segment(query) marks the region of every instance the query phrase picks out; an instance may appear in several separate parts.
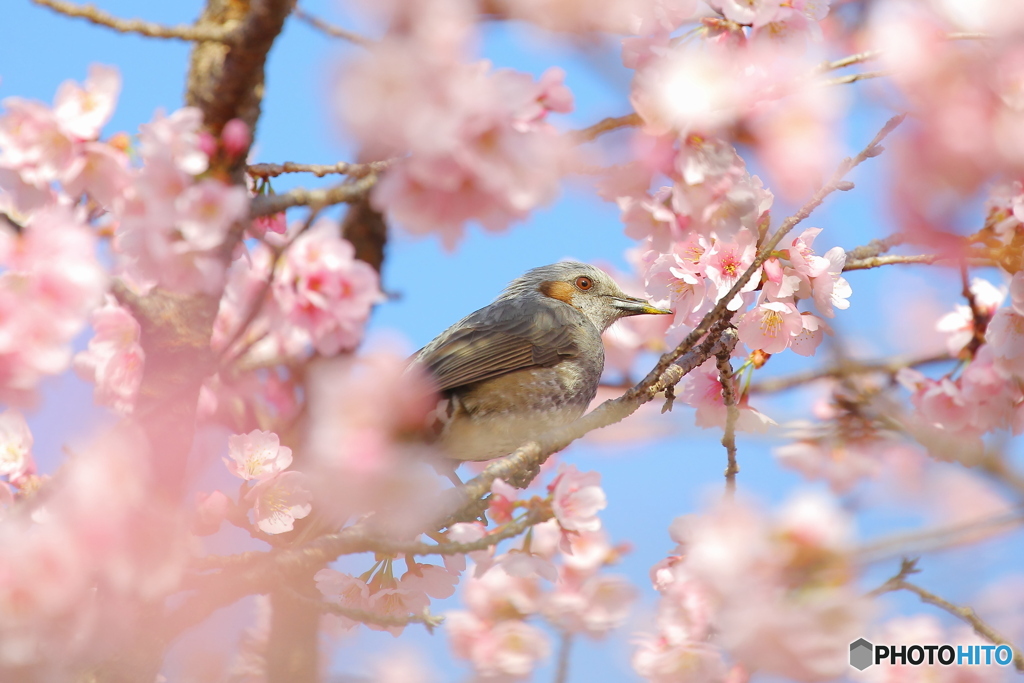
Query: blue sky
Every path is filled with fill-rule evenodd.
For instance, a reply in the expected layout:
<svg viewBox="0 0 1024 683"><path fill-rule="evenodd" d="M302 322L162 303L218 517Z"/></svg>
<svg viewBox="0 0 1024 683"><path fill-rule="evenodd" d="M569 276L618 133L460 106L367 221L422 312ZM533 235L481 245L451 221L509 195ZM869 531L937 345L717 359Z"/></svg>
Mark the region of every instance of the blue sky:
<svg viewBox="0 0 1024 683"><path fill-rule="evenodd" d="M566 257L625 265L622 252L633 243L624 236L615 206L589 197L582 184L570 182L559 200L505 234L491 236L474 228L458 250L447 254L434 239L415 240L395 231L388 247L383 283L397 297L374 313L371 339L384 331L406 338L410 350L421 346L454 321L489 302L509 280L529 268ZM61 16L21 0L7 3L0 27L0 97L19 96L51 102L58 85L66 79L83 80L89 63L114 64L121 70L125 85L116 114L105 132L134 131L157 110L181 107L189 46L179 41L161 41L125 35ZM614 540L630 539L635 549L617 568L642 589L646 608L654 603L646 571L672 548L665 529L676 515L698 511L709 496L720 493L725 456L717 433L694 428L691 410L679 409L667 416L677 430L671 439L614 448L575 444L563 457L584 470L600 470L610 503L602 518ZM270 55L264 111L257 133L257 161L327 163L352 159L352 147L330 115L332 70L354 47L326 37L292 19ZM629 111L625 95L628 78L614 51L589 59L535 31L491 23L482 40L482 54L497 64L540 75L550 65L563 66L578 109L555 123L575 127ZM955 272L943 271L941 280L914 266L897 272L853 272L851 308L835 319L836 328L869 357L905 348L908 331L895 321L905 320L916 288L933 287L951 307L960 286ZM858 189L832 197L807 224L823 227L819 253L836 244L851 248L888 233L885 156L861 166L852 176ZM1004 576L1023 559L1020 533L999 543L980 544L964 555L926 557L923 582L954 600L969 600L986 579ZM91 389L71 376L48 382L41 407L29 415L42 462L59 457L61 445L85 437L104 415L81 407L91 403ZM739 489L773 505L807 483L775 465L768 449L778 439L739 437ZM576 649L570 680L631 680L627 630L608 645L582 642ZM858 150L893 112L874 103L870 84L851 86L858 97L844 131L848 149ZM172 23L190 22L199 12L200 2L150 3L104 0L101 7L116 15ZM858 516L861 536L874 537L916 522L918 511L891 505ZM412 629L408 639L450 680L459 680L461 670L451 664L444 637ZM393 646L390 635L364 634L340 647L335 670L359 671L362 654ZM761 410L780 420L797 416L803 396L787 395L761 400ZM822 360L783 355L774 358L765 372L778 375ZM310 13L338 22L345 20L333 3L309 0L302 5ZM868 569L865 586L874 586L897 568L896 560ZM894 611L928 612L907 596L893 596L888 602ZM274 183L278 192L296 184L323 184L312 176L285 176ZM850 509L860 509L865 498L861 492L843 499ZM778 201L773 211L776 226L786 210ZM535 680L552 676L549 665Z"/></svg>

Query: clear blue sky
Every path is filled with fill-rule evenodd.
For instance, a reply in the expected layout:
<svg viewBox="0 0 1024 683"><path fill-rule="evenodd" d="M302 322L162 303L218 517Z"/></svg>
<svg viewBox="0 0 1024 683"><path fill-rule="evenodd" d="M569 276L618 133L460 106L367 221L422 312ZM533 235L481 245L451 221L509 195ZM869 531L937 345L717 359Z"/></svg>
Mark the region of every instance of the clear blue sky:
<svg viewBox="0 0 1024 683"><path fill-rule="evenodd" d="M455 253L445 253L434 239L413 240L395 231L389 245L384 275L386 288L400 297L377 310L373 331L391 330L408 340L410 350L420 346L461 316L489 302L507 281L531 267L567 257L625 265L622 253L632 242L624 236L615 206L589 198L584 187L570 184L557 203L499 237L474 230ZM134 131L157 110L181 107L189 45L129 36L57 15L23 0L8 1L0 27L0 97L19 96L50 101L63 79L84 79L90 62L118 65L125 82L118 110L105 132ZM666 417L678 430L672 439L615 449L576 444L562 457L582 468L601 471L610 503L602 518L614 540L630 539L636 548L618 568L642 589L645 609L654 603L646 571L672 547L665 530L674 516L699 510L703 501L721 491L725 455L717 434L693 428L692 411L680 408ZM292 19L270 55L264 111L257 133L257 161L327 163L351 159L351 147L329 113L329 90L333 68L353 47L325 37ZM625 96L628 75L615 56L588 59L524 28L491 24L482 43L484 54L498 65L539 74L552 64L562 66L577 100L577 111L562 121L569 128L628 111ZM898 326L913 287L923 286L929 273L917 267L895 273L851 273L852 308L836 317L836 327L871 357L899 348L906 330ZM884 156L856 171L857 190L834 197L808 223L825 228L817 246L850 248L887 233ZM70 377L47 383L44 405L30 416L41 461L53 463L64 443L84 438L104 418L100 412L81 409L90 403L91 388ZM923 582L955 600L968 601L984 579L1004 576L1024 559L1020 534L1002 542L978 545L963 558L926 557ZM776 440L739 437L740 490L773 504L805 484L799 477L776 466L768 449ZM628 627L608 645L579 644L572 665L572 681L636 680L629 666ZM202 6L195 0L161 3L102 0L99 5L117 15L171 23L190 22ZM859 516L859 531L864 538L892 532L920 518L918 509L890 505ZM857 104L844 132L849 149L859 149L892 113L869 102ZM452 666L443 634L430 637L415 627L408 638L443 674L442 680L459 680L462 669ZM339 649L337 671L358 672L363 654L394 645L389 635L362 634ZM762 410L780 421L798 415L798 396L780 396L761 403ZM771 361L767 373L780 374L824 359L806 361L785 353ZM305 10L339 23L345 20L332 2L304 1ZM897 561L869 569L864 586L874 586L897 568ZM892 609L917 613L929 611L904 595L889 600ZM297 182L312 187L320 182L310 176L287 176L274 183L279 192ZM938 288L951 303L960 287L951 273ZM870 488L843 499L855 511L870 498ZM548 680L553 673L549 665L535 680ZM773 212L777 224L785 209L778 202Z"/></svg>

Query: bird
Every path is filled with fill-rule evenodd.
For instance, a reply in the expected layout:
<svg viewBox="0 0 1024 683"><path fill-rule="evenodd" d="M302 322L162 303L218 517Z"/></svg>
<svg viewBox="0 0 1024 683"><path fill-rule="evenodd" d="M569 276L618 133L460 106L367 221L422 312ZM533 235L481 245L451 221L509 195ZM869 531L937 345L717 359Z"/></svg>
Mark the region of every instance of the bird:
<svg viewBox="0 0 1024 683"><path fill-rule="evenodd" d="M528 440L580 418L596 395L604 365L603 332L620 318L644 314L665 315L672 312L656 307L645 300L625 294L608 274L594 266L572 260L533 268L509 283L493 302L458 321L417 352L411 359L410 367L426 373L440 397L432 421L433 432L446 457L453 461L486 461L509 454Z"/></svg>

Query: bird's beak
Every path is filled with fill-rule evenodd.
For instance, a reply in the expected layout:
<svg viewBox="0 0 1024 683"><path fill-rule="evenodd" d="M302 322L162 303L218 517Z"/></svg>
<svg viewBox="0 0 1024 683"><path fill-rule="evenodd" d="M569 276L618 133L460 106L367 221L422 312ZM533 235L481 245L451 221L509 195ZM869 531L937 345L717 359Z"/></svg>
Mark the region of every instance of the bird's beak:
<svg viewBox="0 0 1024 683"><path fill-rule="evenodd" d="M647 314L667 315L674 313L670 310L666 310L654 307L645 300L638 298L626 296L620 297L612 297L611 302L614 307L622 311L624 316Z"/></svg>

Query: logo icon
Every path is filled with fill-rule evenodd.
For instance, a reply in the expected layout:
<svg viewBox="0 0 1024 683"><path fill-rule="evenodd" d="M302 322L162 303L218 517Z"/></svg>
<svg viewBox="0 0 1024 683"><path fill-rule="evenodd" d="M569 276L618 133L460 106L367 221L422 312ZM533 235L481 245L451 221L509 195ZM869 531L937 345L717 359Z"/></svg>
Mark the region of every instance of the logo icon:
<svg viewBox="0 0 1024 683"><path fill-rule="evenodd" d="M873 644L862 637L850 644L850 665L860 671L864 670L873 664Z"/></svg>

